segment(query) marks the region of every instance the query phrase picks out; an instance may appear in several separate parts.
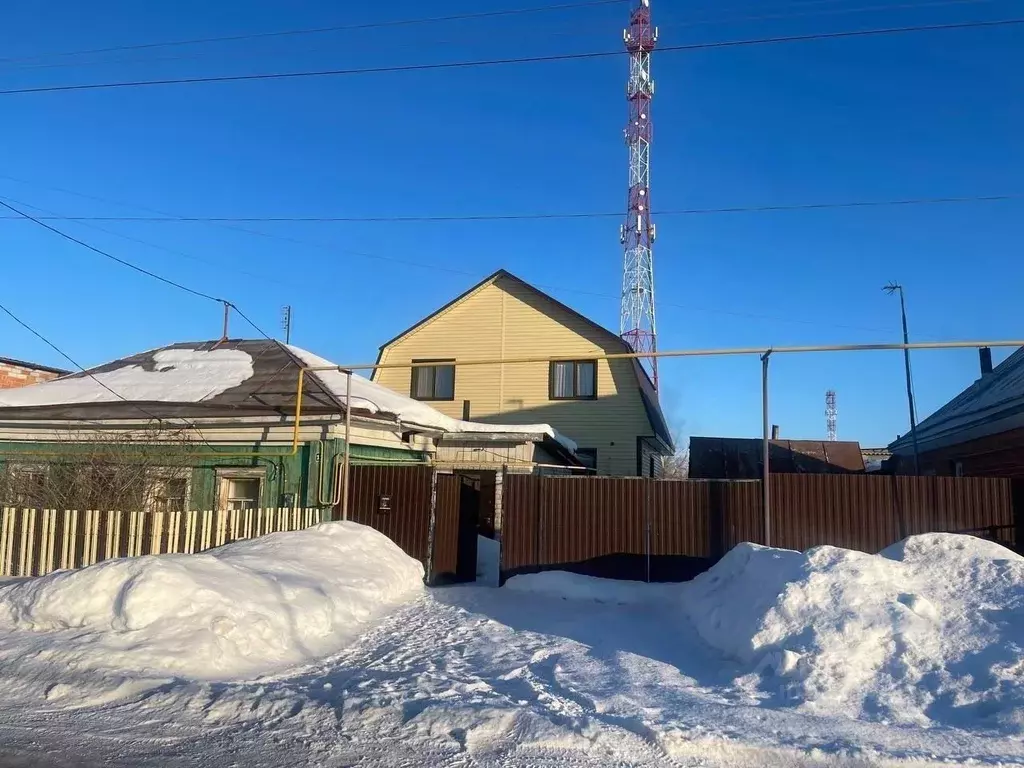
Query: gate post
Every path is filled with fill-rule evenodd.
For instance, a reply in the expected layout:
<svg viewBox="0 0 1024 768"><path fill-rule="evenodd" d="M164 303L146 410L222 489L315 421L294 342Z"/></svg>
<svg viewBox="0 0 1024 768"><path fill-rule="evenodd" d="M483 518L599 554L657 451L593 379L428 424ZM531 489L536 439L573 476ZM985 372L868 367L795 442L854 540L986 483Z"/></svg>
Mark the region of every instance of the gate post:
<svg viewBox="0 0 1024 768"><path fill-rule="evenodd" d="M1017 552L1024 552L1024 479L1015 479L1011 481L1011 502L1013 514L1015 539L1014 548Z"/></svg>

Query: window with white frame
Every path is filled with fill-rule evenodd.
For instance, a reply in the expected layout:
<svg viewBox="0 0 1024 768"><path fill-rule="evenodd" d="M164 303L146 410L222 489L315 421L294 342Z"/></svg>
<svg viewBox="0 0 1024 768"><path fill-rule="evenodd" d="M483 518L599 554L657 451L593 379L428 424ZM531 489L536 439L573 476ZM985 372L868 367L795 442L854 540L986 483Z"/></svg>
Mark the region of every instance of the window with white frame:
<svg viewBox="0 0 1024 768"><path fill-rule="evenodd" d="M253 509L261 507L261 502L265 473L263 469L241 470L222 469L217 471L218 479L218 505L220 509L236 510Z"/></svg>

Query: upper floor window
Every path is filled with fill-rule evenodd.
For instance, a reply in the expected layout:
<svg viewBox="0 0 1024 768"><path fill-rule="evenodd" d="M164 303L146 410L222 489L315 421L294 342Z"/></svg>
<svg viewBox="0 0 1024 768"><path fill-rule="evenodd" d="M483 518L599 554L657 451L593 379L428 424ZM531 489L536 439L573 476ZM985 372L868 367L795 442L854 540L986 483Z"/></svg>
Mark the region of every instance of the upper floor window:
<svg viewBox="0 0 1024 768"><path fill-rule="evenodd" d="M556 400L563 399L595 399L597 395L597 370L596 361L566 361L552 362L550 368L550 399Z"/></svg>
<svg viewBox="0 0 1024 768"><path fill-rule="evenodd" d="M434 363L430 365L412 367L412 376L411 397L420 400L454 400L455 372L454 360L413 360L414 363Z"/></svg>

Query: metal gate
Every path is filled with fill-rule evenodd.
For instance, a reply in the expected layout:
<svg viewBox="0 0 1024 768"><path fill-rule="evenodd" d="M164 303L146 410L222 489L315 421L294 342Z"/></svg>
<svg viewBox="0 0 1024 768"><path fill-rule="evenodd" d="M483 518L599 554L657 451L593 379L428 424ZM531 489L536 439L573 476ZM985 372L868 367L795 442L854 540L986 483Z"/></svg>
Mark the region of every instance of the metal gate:
<svg viewBox="0 0 1024 768"><path fill-rule="evenodd" d="M438 474L428 466L355 466L350 469L349 507L348 514L349 520L372 527L390 538L409 555L422 563L429 584L455 571L458 548L458 479L450 475ZM335 519L341 519L340 505L335 510Z"/></svg>

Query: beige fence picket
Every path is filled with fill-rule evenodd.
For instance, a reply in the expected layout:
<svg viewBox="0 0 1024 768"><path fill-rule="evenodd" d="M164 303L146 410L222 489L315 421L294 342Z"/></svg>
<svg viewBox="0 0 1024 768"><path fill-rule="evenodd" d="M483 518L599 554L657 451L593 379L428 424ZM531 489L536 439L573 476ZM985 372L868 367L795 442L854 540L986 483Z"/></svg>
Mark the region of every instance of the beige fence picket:
<svg viewBox="0 0 1024 768"><path fill-rule="evenodd" d="M284 531L299 530L319 523L321 511L314 508L290 508L224 509L197 511L132 511L88 509L82 510L65 510L4 507L0 511L0 576L30 577L64 569L84 567L117 557L180 553L193 554L232 542Z"/></svg>

